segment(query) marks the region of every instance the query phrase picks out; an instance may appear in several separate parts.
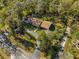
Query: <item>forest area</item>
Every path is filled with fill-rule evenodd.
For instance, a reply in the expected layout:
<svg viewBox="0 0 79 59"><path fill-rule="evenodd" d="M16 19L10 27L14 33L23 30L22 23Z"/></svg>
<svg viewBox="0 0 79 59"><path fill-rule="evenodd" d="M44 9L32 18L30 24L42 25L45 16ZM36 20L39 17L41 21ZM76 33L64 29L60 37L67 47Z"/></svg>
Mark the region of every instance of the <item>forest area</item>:
<svg viewBox="0 0 79 59"><path fill-rule="evenodd" d="M77 48L76 47L76 42L79 41L79 4L79 0L0 0L0 36L4 31L9 33L9 35L7 37L12 43L13 44L24 49L28 51L33 52L36 46L36 40L40 40L42 41L41 48L42 49L40 49L42 53L46 59L55 59L57 53L59 52L60 48L60 44L65 33L67 26L71 28L71 33L68 37L68 42L67 40L66 45L64 51L64 52L67 56L68 58L66 59L79 59L79 49ZM55 29L53 31L41 29L42 28L37 27L27 24L24 23L26 22L22 21L29 16L29 15L33 17L37 18L43 21L48 21L49 23L49 21L53 23L55 27ZM3 59L7 58L9 55L9 53L7 53L4 50L5 49L0 49L0 51L3 51L4 51L3 53L1 52L0 53L0 58ZM36 38L32 35L28 33L27 34L27 29L34 31L35 31L40 35L38 36L40 37ZM78 43L78 48L79 46L79 42ZM6 56L4 57L2 56L4 55ZM5 52L6 54L8 55L5 55Z"/></svg>

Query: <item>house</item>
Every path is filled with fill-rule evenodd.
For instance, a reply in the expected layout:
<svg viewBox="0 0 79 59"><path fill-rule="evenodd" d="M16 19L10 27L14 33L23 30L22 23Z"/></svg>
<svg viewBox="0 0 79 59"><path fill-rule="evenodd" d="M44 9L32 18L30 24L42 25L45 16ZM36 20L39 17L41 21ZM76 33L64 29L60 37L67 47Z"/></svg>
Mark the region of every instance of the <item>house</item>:
<svg viewBox="0 0 79 59"><path fill-rule="evenodd" d="M32 21L32 25L37 26L39 27L43 21L39 19L35 18L32 18L31 23Z"/></svg>
<svg viewBox="0 0 79 59"><path fill-rule="evenodd" d="M46 21L43 21L40 26L42 28L49 30L53 30L54 29L54 25L50 22Z"/></svg>
<svg viewBox="0 0 79 59"><path fill-rule="evenodd" d="M29 19L24 22L34 25L32 26L40 27L44 29L50 30L54 30L55 28L54 24L52 22L46 21L42 21L41 19L29 17L27 18Z"/></svg>

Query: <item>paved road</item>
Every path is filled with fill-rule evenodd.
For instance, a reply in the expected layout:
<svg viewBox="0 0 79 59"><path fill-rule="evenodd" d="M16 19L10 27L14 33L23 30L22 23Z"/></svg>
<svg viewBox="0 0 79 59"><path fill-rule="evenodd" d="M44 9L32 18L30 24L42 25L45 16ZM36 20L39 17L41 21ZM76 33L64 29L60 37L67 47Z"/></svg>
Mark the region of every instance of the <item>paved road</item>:
<svg viewBox="0 0 79 59"><path fill-rule="evenodd" d="M26 31L37 39L39 35L38 34L37 32L33 32L33 31L28 30Z"/></svg>
<svg viewBox="0 0 79 59"><path fill-rule="evenodd" d="M37 46L34 52L35 53L31 53L27 52L20 48L18 48L11 44L11 43L7 38L8 33L4 33L4 34L0 36L0 41L2 42L3 46L3 48L5 48L9 51L11 55L11 59L40 59L40 49L39 51L40 46L40 42L38 40L37 42ZM39 35L35 32L29 31L28 32L37 38L38 36Z"/></svg>
<svg viewBox="0 0 79 59"><path fill-rule="evenodd" d="M20 48L17 48L17 49L16 53L13 54L12 52L11 57L11 59L40 59L40 49L39 51L40 47L40 43L41 45L40 41L37 41L37 46L34 52L35 53L31 53L27 52ZM35 32L27 30L27 32L34 36L36 38L38 38L38 34ZM38 50L38 48L39 48L39 49Z"/></svg>
<svg viewBox="0 0 79 59"><path fill-rule="evenodd" d="M17 49L16 53L11 53L11 59L31 59L31 55L32 57L31 53L29 53L25 51L20 48L17 48Z"/></svg>
<svg viewBox="0 0 79 59"><path fill-rule="evenodd" d="M71 31L70 27L67 27L66 29L66 33L65 31L66 35L64 35L63 40L60 45L61 47L61 49L58 54L58 58L55 59L62 59L61 56L63 56L64 52L63 53L65 45L68 39L68 37L70 34L70 29ZM65 56L64 59L66 59Z"/></svg>
<svg viewBox="0 0 79 59"><path fill-rule="evenodd" d="M39 50L36 48L34 52L35 53L31 53L27 52L20 48L17 48L17 49L16 53L11 53L11 59L40 59L40 50Z"/></svg>

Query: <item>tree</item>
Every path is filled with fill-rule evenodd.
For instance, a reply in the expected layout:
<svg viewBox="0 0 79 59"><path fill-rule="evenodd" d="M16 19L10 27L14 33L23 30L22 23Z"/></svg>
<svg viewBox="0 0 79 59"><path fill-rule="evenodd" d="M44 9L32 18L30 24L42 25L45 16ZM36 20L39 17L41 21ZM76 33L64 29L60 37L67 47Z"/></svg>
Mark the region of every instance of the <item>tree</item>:
<svg viewBox="0 0 79 59"><path fill-rule="evenodd" d="M3 0L3 4L6 6L7 6L9 1L7 0Z"/></svg>
<svg viewBox="0 0 79 59"><path fill-rule="evenodd" d="M35 13L42 14L46 14L48 12L48 8L49 4L48 5L49 1L47 0L37 0L37 3L35 7Z"/></svg>
<svg viewBox="0 0 79 59"><path fill-rule="evenodd" d="M58 9L59 1L57 0L51 0L49 4L49 11L50 13L54 13L57 14L58 13Z"/></svg>
<svg viewBox="0 0 79 59"><path fill-rule="evenodd" d="M22 20L23 15L22 11L23 13L23 6L22 2L17 2L17 6L18 10L17 9L18 18Z"/></svg>
<svg viewBox="0 0 79 59"><path fill-rule="evenodd" d="M39 41L40 39L42 41L41 46L41 51L47 52L46 51L47 47L48 43L47 45L48 41L48 39L45 32L43 31L41 31L39 36L38 39Z"/></svg>

